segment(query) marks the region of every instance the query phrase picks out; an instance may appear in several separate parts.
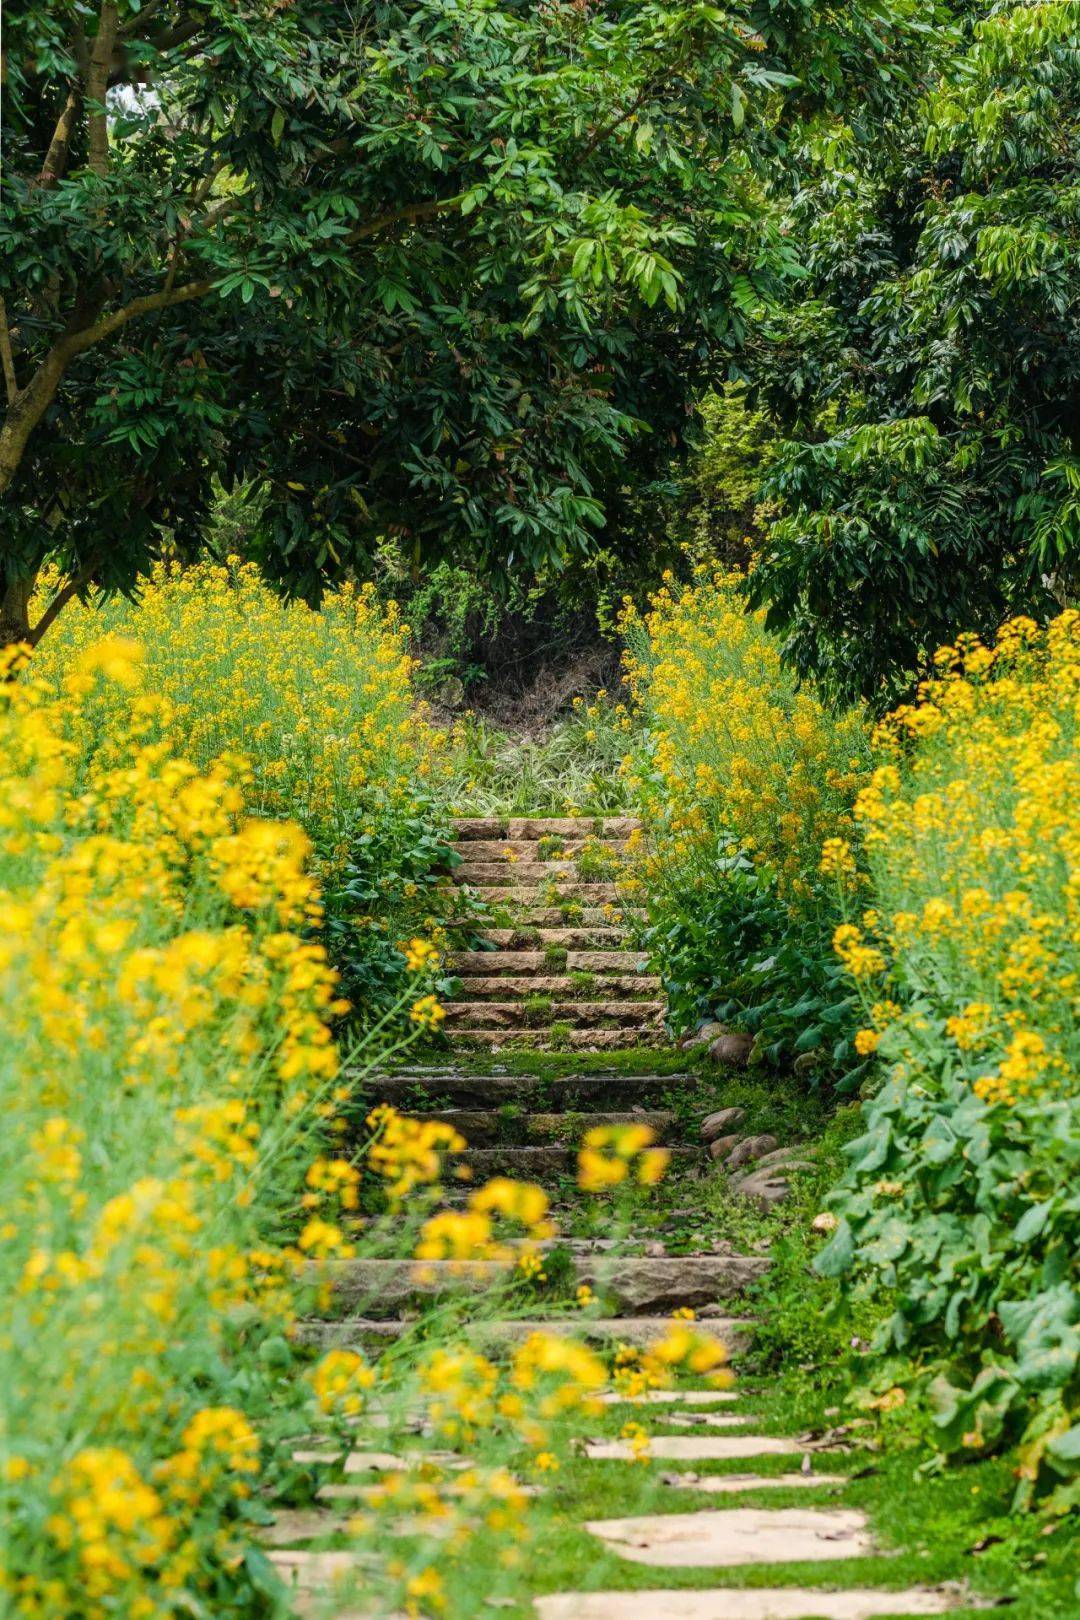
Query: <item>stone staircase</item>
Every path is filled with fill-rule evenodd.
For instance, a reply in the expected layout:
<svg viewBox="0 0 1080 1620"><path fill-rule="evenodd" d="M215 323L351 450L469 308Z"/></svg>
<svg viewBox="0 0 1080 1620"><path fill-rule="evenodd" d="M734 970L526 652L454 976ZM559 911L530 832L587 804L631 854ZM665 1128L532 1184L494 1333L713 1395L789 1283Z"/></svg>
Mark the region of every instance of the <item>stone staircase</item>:
<svg viewBox="0 0 1080 1620"><path fill-rule="evenodd" d="M454 953L449 965L462 981L460 997L447 1006L447 1032L456 1050L549 1049L597 1051L666 1044L659 979L647 973L638 953L627 947L627 908L620 898L617 875L629 835L641 824L631 816L599 818L460 818L456 826L462 860L455 878L481 901L489 921L472 925L478 937L474 948Z"/></svg>
<svg viewBox="0 0 1080 1620"><path fill-rule="evenodd" d="M557 1220L580 1198L574 1177L580 1140L593 1125L647 1124L672 1155L668 1176L708 1173L707 1148L674 1140L677 1116L664 1102L679 1085L694 1085L694 1076L678 1074L558 1071L557 1056L542 1074L487 1072L464 1056L437 1063L413 1065L371 1078L372 1096L417 1119L436 1119L451 1124L471 1145L453 1164L467 1179L448 1181L445 1202L460 1205L474 1187L497 1175L541 1184L549 1194ZM588 1284L608 1314L587 1316L576 1312L539 1321L536 1317L478 1320L469 1331L492 1347L521 1339L541 1325L560 1327L583 1339L645 1345L669 1330L671 1311L690 1306L736 1356L748 1345L752 1325L737 1316L738 1297L767 1269L767 1259L728 1251L668 1254L661 1241L625 1245L607 1237L560 1235L554 1242L571 1264L563 1288ZM360 1259L339 1262L330 1269L335 1318L307 1324L301 1336L318 1347L374 1345L400 1335L428 1305L464 1291L477 1297L506 1279L510 1267L504 1262L470 1263L466 1271L454 1263Z"/></svg>
<svg viewBox="0 0 1080 1620"><path fill-rule="evenodd" d="M669 1177L709 1174L708 1146L682 1139L671 1093L698 1084L692 1075L620 1072L604 1054L666 1046L659 982L630 948L615 873L636 819L616 818L473 818L457 823L463 859L456 877L484 901L485 919L471 922L472 948L455 952L450 963L463 988L447 1008L451 1054L444 1060L408 1065L371 1080L371 1096L413 1117L450 1123L469 1144L453 1165L444 1196L450 1205L466 1201L472 1188L498 1175L542 1185L557 1215L574 1210L578 1149L593 1126L645 1124L670 1153ZM736 1356L748 1344L751 1325L737 1316L738 1297L766 1270L766 1258L729 1252L667 1253L663 1242L636 1243L564 1234L557 1238L564 1289L588 1284L605 1314L553 1313L544 1323L591 1340L646 1344L668 1332L672 1310L694 1309ZM510 1267L502 1261L460 1265L394 1259L341 1261L332 1271L334 1319L306 1325L304 1338L321 1346L378 1343L399 1335L434 1301L456 1294L481 1295L505 1281ZM479 1313L469 1330L492 1345L520 1339L540 1325L537 1319ZM551 1053L535 1073L513 1073L496 1061L502 1048Z"/></svg>

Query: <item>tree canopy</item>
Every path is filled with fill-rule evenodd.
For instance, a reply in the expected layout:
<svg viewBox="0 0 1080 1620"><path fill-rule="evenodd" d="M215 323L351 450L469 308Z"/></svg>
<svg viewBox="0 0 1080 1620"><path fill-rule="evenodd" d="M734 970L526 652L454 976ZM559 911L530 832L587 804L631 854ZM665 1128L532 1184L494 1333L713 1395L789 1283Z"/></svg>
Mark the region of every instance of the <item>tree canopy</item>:
<svg viewBox="0 0 1080 1620"><path fill-rule="evenodd" d="M936 649L962 629L989 635L1009 612L1046 613L1080 578L1080 169L1080 4L1056 3L960 6L919 92L896 98L869 144L841 119L818 120L779 182L790 184L785 226L808 277L755 358L756 379L788 433L764 486L784 514L769 530L752 577L752 598L770 605L770 624L786 631L788 652L800 672L822 678L845 697L861 692L883 703L909 685Z"/></svg>
<svg viewBox="0 0 1080 1620"><path fill-rule="evenodd" d="M723 377L754 316L793 270L793 254L764 198L762 172L809 109L856 98L865 117L896 95L901 63L927 31L912 0L862 0L834 11L792 0L665 4L660 0L415 0L415 4L197 0L31 0L8 20L0 328L7 409L0 435L0 637L35 637L26 602L45 561L57 565L59 586L43 624L69 596L93 586L131 590L164 539L180 557L199 550L214 481L254 483L263 494L256 546L265 571L287 591L315 600L327 580L366 562L379 535L394 535L423 558L467 553L497 571L546 565L588 545L611 504L679 447L700 388Z"/></svg>

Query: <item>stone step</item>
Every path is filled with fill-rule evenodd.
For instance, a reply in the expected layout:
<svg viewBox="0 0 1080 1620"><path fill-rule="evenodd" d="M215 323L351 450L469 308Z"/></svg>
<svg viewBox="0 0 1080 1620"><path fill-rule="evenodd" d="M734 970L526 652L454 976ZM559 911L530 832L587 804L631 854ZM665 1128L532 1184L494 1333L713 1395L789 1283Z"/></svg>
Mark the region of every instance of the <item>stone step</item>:
<svg viewBox="0 0 1080 1620"><path fill-rule="evenodd" d="M454 878L458 884L466 884L485 893L489 887L503 887L509 884L530 888L555 883L562 889L565 885L576 885L587 882L617 882L617 862L610 869L581 872L573 861L553 860L548 862L502 862L464 863L455 869Z"/></svg>
<svg viewBox="0 0 1080 1620"><path fill-rule="evenodd" d="M535 1333L544 1332L576 1340L607 1345L622 1343L645 1348L668 1335L673 1323L668 1316L590 1317L577 1313L546 1317L483 1319L463 1325L462 1335L492 1351L518 1345ZM415 1329L416 1320L352 1316L335 1320L319 1319L297 1323L294 1338L302 1346L322 1350L334 1348L357 1349L383 1344ZM717 1317L701 1324L701 1330L723 1344L731 1359L744 1355L753 1337L754 1321L741 1318ZM773 1442L787 1451L799 1450L795 1442ZM715 1436L712 1443L719 1444L728 1438L734 1442L736 1437ZM689 1444L694 1437L677 1437L682 1444Z"/></svg>
<svg viewBox="0 0 1080 1620"><path fill-rule="evenodd" d="M635 816L521 817L463 817L455 818L454 829L457 839L462 841L500 839L530 841L550 837L586 838L593 836L604 838L624 838L641 827L641 820Z"/></svg>
<svg viewBox="0 0 1080 1620"><path fill-rule="evenodd" d="M448 957L447 968L463 978L500 976L504 978L540 974L582 972L604 974L640 975L643 982L652 982L655 977L647 974L642 956L630 950L580 950L567 948L565 956L553 962L544 951L532 949L454 952Z"/></svg>
<svg viewBox="0 0 1080 1620"><path fill-rule="evenodd" d="M570 923L558 908L542 908L524 913L510 925L471 925L473 931L498 949L535 949L539 947L594 950L626 950L627 927L622 920L624 909L619 907L611 917L601 908L583 907Z"/></svg>
<svg viewBox="0 0 1080 1620"><path fill-rule="evenodd" d="M737 1297L765 1273L767 1261L754 1257L702 1255L658 1258L579 1256L573 1262L573 1282L590 1286L605 1300L632 1315L666 1313L683 1306L698 1307ZM374 1320L395 1315L407 1308L449 1295L481 1294L512 1281L514 1268L510 1262L487 1261L465 1262L361 1259L333 1262L318 1266L318 1275L329 1279L335 1306L352 1315L360 1311Z"/></svg>
<svg viewBox="0 0 1080 1620"><path fill-rule="evenodd" d="M597 1029L619 1027L634 1029L655 1028L662 1018L665 1004L659 1001L617 1001L589 1002L554 999L549 1007L530 1012L521 1001L451 1001L446 1004L446 1027L464 1026L473 1030L493 1029L515 1031L558 1023L577 1028Z"/></svg>
<svg viewBox="0 0 1080 1620"><path fill-rule="evenodd" d="M473 1173L474 1183L496 1176L507 1176L517 1179L538 1180L576 1174L577 1164L577 1148L557 1144L516 1146L509 1145L471 1148L454 1157L454 1164L465 1164ZM677 1146L669 1148L672 1167L688 1168L705 1162L701 1150L696 1147Z"/></svg>
<svg viewBox="0 0 1080 1620"><path fill-rule="evenodd" d="M432 1110L425 1108L410 1111L416 1119L439 1121L451 1125L464 1137L470 1148L493 1146L542 1145L562 1141L579 1142L588 1129L606 1125L645 1124L653 1130L657 1141L661 1141L677 1120L674 1112L640 1110L632 1112L510 1113L494 1110L451 1108Z"/></svg>
<svg viewBox="0 0 1080 1620"><path fill-rule="evenodd" d="M474 862L506 862L511 855L527 861L542 861L548 858L573 860L579 854L595 852L621 854L627 847L626 839L602 840L591 834L585 836L559 837L552 840L550 858L540 851L549 847L537 839L470 839L462 842L458 850L464 866Z"/></svg>
<svg viewBox="0 0 1080 1620"><path fill-rule="evenodd" d="M696 1077L684 1074L665 1075L604 1073L571 1075L554 1078L525 1074L482 1075L452 1067L436 1070L417 1069L386 1075L364 1077L365 1091L408 1112L416 1112L416 1097L445 1099L448 1104L485 1104L494 1109L511 1104L523 1106L540 1104L543 1109L595 1109L607 1104L621 1110L660 1099L671 1093L697 1085Z"/></svg>
<svg viewBox="0 0 1080 1620"><path fill-rule="evenodd" d="M455 1028L450 1032L452 1047L461 1050L551 1050L551 1038L549 1030L500 1030L484 1028ZM572 1029L561 1034L558 1044L560 1050L596 1052L625 1050L628 1038L626 1029ZM662 1028L636 1030L631 1045L636 1049L657 1049L670 1047L670 1037Z"/></svg>
<svg viewBox="0 0 1080 1620"><path fill-rule="evenodd" d="M618 903L618 891L614 882L588 882L575 880L551 880L557 885L555 894L550 894L538 883L522 883L508 882L505 873L488 883L470 885L487 903L501 903L558 912L559 907L552 902L590 901L595 906L600 906L605 902L614 905Z"/></svg>
<svg viewBox="0 0 1080 1620"><path fill-rule="evenodd" d="M636 998L643 1001L655 996L662 982L656 975L590 975L590 983L578 983L568 975L540 975L483 977L474 975L463 976L465 992L471 1000L504 1002L510 992L524 1001L533 996L551 997L557 1002L572 1002L574 997L586 993L594 994L606 1001L632 1001Z"/></svg>

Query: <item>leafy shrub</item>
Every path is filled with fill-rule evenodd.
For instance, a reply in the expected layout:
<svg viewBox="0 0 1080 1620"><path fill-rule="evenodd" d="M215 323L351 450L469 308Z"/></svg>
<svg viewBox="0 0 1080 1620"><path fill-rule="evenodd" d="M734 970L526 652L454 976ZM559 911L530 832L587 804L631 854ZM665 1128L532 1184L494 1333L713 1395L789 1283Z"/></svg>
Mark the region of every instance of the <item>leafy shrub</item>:
<svg viewBox="0 0 1080 1620"><path fill-rule="evenodd" d="M763 615L747 613L736 575L718 575L681 590L662 589L643 621L630 609L625 619L628 682L646 726L643 745L628 764L629 782L645 817L647 854L639 878L649 920L647 943L662 969L675 1024L683 1028L712 1011L756 1033L755 1055L772 1059L801 1058L806 1068L834 1071L852 1086L864 1067L853 1046L856 1000L831 954L831 936L839 917L836 880L821 868L824 841L848 839L853 831L852 804L868 762L868 737L858 711L834 714L784 670L779 645L763 628Z"/></svg>
<svg viewBox="0 0 1080 1620"><path fill-rule="evenodd" d="M873 882L873 911L841 924L835 943L869 1014L859 1046L878 1049L886 1081L865 1106L865 1132L850 1145L851 1167L834 1203L841 1222L817 1264L825 1275L855 1274L871 1292L895 1294L896 1306L878 1336L879 1351L905 1354L936 1375L941 1441L947 1452L970 1452L1020 1438L1018 1503L1050 1487L1057 1509L1080 1505L1080 1042L1076 1017L1078 932L1080 616L1068 611L1042 632L1023 618L1005 625L992 652L970 636L938 652L936 677L878 731L882 762L856 804Z"/></svg>
<svg viewBox="0 0 1080 1620"><path fill-rule="evenodd" d="M229 565L158 569L137 602L112 601L90 608L71 607L34 658L35 673L54 682L63 678L80 652L108 632L134 637L143 650L148 684L170 704L166 732L179 751L203 769L242 758L245 799L257 815L298 820L312 842L326 910L326 935L348 996L369 1013L396 995L407 973L400 942L419 932L429 936L456 899L446 880L454 861L447 820L437 798L443 734L427 724L414 703L407 628L366 589L342 588L316 613L300 603L285 604L262 583L254 566L233 561Z"/></svg>

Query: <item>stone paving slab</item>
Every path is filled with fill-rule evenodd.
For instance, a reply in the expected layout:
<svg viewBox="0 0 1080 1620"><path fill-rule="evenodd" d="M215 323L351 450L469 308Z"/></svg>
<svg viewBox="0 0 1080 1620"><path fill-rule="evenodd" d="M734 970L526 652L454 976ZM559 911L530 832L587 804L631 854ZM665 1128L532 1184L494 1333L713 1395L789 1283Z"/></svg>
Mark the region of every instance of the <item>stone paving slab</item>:
<svg viewBox="0 0 1080 1620"><path fill-rule="evenodd" d="M266 1545L276 1547L290 1547L297 1543L314 1541L332 1536L344 1530L347 1521L337 1514L309 1509L278 1509L272 1524L259 1529L259 1539Z"/></svg>
<svg viewBox="0 0 1080 1620"><path fill-rule="evenodd" d="M741 1434L737 1435L678 1435L649 1437L648 1458L665 1461L736 1461L764 1455L790 1455L799 1453L804 1449L792 1438ZM590 1459L633 1461L637 1454L628 1440L586 1441L584 1455Z"/></svg>
<svg viewBox="0 0 1080 1620"><path fill-rule="evenodd" d="M423 1464L433 1464L447 1468L465 1468L469 1462L457 1453L445 1450L419 1451L403 1454L365 1450L349 1452L345 1459L344 1470L345 1475L354 1475L359 1473L393 1471Z"/></svg>
<svg viewBox="0 0 1080 1620"><path fill-rule="evenodd" d="M655 1590L556 1594L535 1600L534 1607L539 1620L877 1620L881 1617L942 1615L958 1605L955 1593L929 1589L889 1592L867 1589L832 1591L795 1588L749 1590Z"/></svg>
<svg viewBox="0 0 1080 1620"><path fill-rule="evenodd" d="M666 1475L662 1483L671 1488L696 1490L708 1494L730 1494L757 1489L795 1489L847 1484L847 1476L835 1474L799 1473L761 1475L754 1473L732 1473L705 1475L692 1473Z"/></svg>
<svg viewBox="0 0 1080 1620"><path fill-rule="evenodd" d="M869 1556L877 1551L864 1512L852 1509L803 1509L735 1508L674 1514L644 1515L621 1519L588 1521L584 1527L620 1556L635 1563L664 1567L699 1568L834 1560Z"/></svg>
<svg viewBox="0 0 1080 1620"><path fill-rule="evenodd" d="M731 1402L740 1399L739 1394L732 1390L652 1390L633 1396L616 1391L606 1392L598 1398L606 1405L709 1405L719 1402Z"/></svg>

